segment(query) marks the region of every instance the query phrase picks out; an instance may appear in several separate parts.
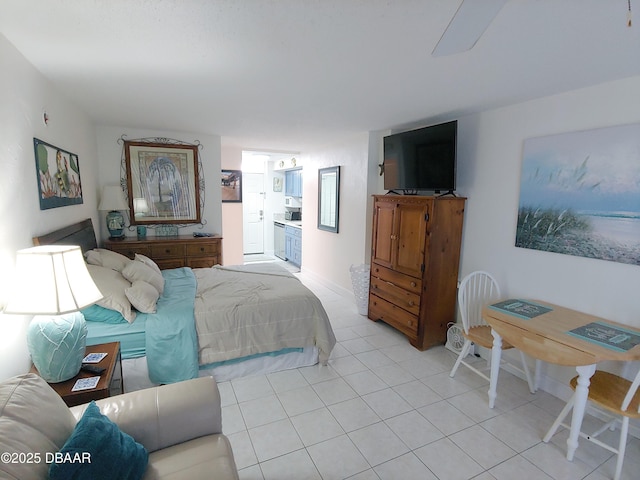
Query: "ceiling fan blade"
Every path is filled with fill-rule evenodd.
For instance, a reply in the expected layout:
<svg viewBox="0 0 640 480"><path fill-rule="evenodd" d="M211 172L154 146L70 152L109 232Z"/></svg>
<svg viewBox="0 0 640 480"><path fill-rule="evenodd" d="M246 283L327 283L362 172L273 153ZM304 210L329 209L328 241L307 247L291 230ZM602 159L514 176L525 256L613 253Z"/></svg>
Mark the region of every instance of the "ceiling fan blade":
<svg viewBox="0 0 640 480"><path fill-rule="evenodd" d="M442 56L449 55L466 51L473 47L508 0L463 0L432 53L433 56Z"/></svg>

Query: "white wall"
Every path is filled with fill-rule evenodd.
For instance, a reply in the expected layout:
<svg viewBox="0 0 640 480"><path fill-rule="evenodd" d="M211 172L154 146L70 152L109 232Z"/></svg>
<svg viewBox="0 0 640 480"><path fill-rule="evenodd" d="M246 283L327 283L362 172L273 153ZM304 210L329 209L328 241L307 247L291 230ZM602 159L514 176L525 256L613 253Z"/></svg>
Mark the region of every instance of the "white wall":
<svg viewBox="0 0 640 480"><path fill-rule="evenodd" d="M640 266L631 265L518 248L514 247L517 216L523 143L527 138L630 123L640 122L640 108L631 99L640 98L640 76L533 101L459 119L459 134L458 193L468 197L465 219L461 269L461 276L477 269L488 269L497 276L505 295L538 298L631 325L640 327L640 306L637 300L637 288L640 283Z"/></svg>
<svg viewBox="0 0 640 480"><path fill-rule="evenodd" d="M243 264L243 212L242 203L228 202L221 204L223 227L223 264L228 265L234 265ZM222 155L221 166L218 170L218 178L217 185L220 186L220 169L241 170L242 166L242 148L235 146L226 146L222 148Z"/></svg>
<svg viewBox="0 0 640 480"><path fill-rule="evenodd" d="M98 218L96 185L97 177L97 160L94 128L87 115L76 107L70 100L60 93L0 34L0 141L0 217L4 221L0 232L0 303L5 303L10 293L10 287L16 250L32 246L32 237L90 217L96 223ZM35 137L78 155L84 203L41 211L39 205L36 169L33 142ZM0 381L14 375L28 371L30 363L25 341L26 327L31 317L0 315ZM49 126L45 125L42 119L45 108L50 116Z"/></svg>
<svg viewBox="0 0 640 480"><path fill-rule="evenodd" d="M187 143L194 143L198 142L203 146L199 150L205 182L205 197L202 209L202 218L205 225L180 227L179 234L188 235L195 231L199 231L218 234L222 234L222 220L220 183L221 141L219 136L199 133L138 129L126 127L110 126L96 126L99 168L99 186L120 184L121 173L121 161L123 153L123 143L118 141L124 134L126 140L133 140L145 138L166 138L178 140ZM101 240L105 239L109 236L105 220L106 212L99 212L99 227L95 225ZM136 236L136 229L129 229L124 231L127 236ZM148 236L154 236L154 230L149 227Z"/></svg>
<svg viewBox="0 0 640 480"><path fill-rule="evenodd" d="M640 308L637 291L640 280L640 266L631 265L518 248L514 247L517 216L523 143L526 138L639 122L640 110L635 99L640 98L640 76L536 100L459 119L458 193L468 197L465 216L460 277L477 269L489 270L498 278L504 296L540 299L640 328ZM542 388L561 396L567 396L566 380L576 372L573 368L546 366L546 383Z"/></svg>
<svg viewBox="0 0 640 480"><path fill-rule="evenodd" d="M303 159L303 207L302 270L331 284L339 290L343 288L346 293L352 291L349 267L353 264L369 263L370 254L366 251L367 237L370 233L370 227L367 222L368 188L368 154L369 134L360 132L340 142L316 151L304 152ZM318 185L318 169L333 166L340 166L339 232L337 234L317 229Z"/></svg>

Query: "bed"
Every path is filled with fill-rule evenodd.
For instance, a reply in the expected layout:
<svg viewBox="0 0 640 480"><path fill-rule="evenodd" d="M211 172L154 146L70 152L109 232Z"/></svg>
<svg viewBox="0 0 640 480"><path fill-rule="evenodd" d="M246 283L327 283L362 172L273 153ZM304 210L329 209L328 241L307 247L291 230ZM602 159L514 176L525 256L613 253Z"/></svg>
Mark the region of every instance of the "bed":
<svg viewBox="0 0 640 480"><path fill-rule="evenodd" d="M90 273L105 296L100 304L83 309L88 328L87 344L91 345L113 341L121 342L125 388L129 391L156 384L171 383L210 374L220 382L242 376L326 363L336 341L327 315L319 299L291 273L275 264L264 264L159 270L151 259L138 255L132 260L110 251L98 248L91 218L83 221L33 239L35 245L54 244L80 245L85 255Z"/></svg>

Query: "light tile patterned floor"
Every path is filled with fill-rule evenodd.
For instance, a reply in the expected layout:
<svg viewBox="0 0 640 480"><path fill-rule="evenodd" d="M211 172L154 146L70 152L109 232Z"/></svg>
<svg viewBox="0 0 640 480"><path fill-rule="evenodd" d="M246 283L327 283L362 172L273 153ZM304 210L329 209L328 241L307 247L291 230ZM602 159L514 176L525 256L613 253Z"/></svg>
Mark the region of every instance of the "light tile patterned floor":
<svg viewBox="0 0 640 480"><path fill-rule="evenodd" d="M612 478L615 456L583 439L572 463L565 460L566 432L559 432L548 445L540 441L564 403L543 391L530 395L525 381L502 371L495 410L487 408L487 383L462 367L453 380L448 375L456 356L442 346L420 352L409 345L404 336L382 323L374 323L357 313L356 304L299 274L300 278L322 301L331 320L338 342L328 366L314 366L220 383L223 405L223 431L230 437L241 480L295 480L312 479L395 480L399 479L444 480L468 479L487 480L568 479L602 480ZM640 478L640 441L630 436L623 477L628 480ZM593 417L586 417L585 423L598 423Z"/></svg>

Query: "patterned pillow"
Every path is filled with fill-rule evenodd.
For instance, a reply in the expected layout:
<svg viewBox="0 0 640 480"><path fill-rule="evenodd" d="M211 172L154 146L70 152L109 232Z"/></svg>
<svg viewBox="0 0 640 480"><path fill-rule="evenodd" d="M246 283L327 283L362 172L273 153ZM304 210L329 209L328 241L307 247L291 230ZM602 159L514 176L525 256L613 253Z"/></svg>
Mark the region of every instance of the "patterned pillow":
<svg viewBox="0 0 640 480"><path fill-rule="evenodd" d="M129 435L121 431L118 426L102 413L93 400L88 406L69 438L61 449L55 456L62 461L52 463L49 468L49 479L54 480L84 479L101 480L109 480L113 479L126 480L138 480L143 477L148 463L148 453L144 446L138 443ZM64 461L69 458L75 461Z"/></svg>

